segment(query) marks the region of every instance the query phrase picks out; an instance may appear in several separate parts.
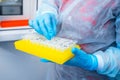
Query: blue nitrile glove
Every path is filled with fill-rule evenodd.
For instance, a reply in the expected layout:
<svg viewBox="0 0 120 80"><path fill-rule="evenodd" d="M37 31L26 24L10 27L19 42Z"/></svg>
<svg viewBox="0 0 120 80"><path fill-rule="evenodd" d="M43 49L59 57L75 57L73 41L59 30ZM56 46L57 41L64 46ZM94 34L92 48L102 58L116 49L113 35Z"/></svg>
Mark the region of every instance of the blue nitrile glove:
<svg viewBox="0 0 120 80"><path fill-rule="evenodd" d="M87 70L96 70L98 66L98 62L96 56L91 54L85 54L87 53L79 49L75 48L74 49L73 47L72 52L75 56L71 59L65 63L63 64L67 65L79 67Z"/></svg>
<svg viewBox="0 0 120 80"><path fill-rule="evenodd" d="M42 15L38 15L34 20L29 21L29 24L32 28L36 29L34 30L36 31L40 34L41 34L46 37L46 38L50 40L50 39L56 35L56 30L57 20L55 15L51 13L46 13Z"/></svg>
<svg viewBox="0 0 120 80"><path fill-rule="evenodd" d="M43 58L40 58L40 62L45 62L43 63L52 62L48 60Z"/></svg>
<svg viewBox="0 0 120 80"><path fill-rule="evenodd" d="M73 47L72 52L75 56L73 58L63 64L67 65L79 67L87 70L96 70L98 66L98 62L96 56L95 55L87 54L85 54L87 53L79 49L75 48L74 49ZM51 61L41 58L43 59L40 59L41 62L49 62Z"/></svg>

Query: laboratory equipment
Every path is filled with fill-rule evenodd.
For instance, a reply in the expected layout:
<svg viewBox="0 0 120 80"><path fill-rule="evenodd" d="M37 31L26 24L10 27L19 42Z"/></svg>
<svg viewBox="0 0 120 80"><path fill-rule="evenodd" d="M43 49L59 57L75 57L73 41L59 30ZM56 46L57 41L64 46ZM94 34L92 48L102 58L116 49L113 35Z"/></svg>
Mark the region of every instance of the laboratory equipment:
<svg viewBox="0 0 120 80"><path fill-rule="evenodd" d="M36 12L37 6L37 0L1 0L0 3L0 41L8 41L20 39L22 38L20 37L24 34L30 32L28 31L32 29L28 26L28 21L33 18Z"/></svg>
<svg viewBox="0 0 120 80"><path fill-rule="evenodd" d="M33 33L31 34L25 35L22 40L16 41L15 44L16 49L20 50L24 52L28 52L26 53L31 54L38 57L43 58L44 58L53 62L60 64L62 64L73 57L74 56L71 51L72 46L73 47L75 47L80 48L78 47L80 46L76 45L76 41L71 40L63 38L57 37L52 38L54 39L48 40L44 37L40 35L37 33Z"/></svg>

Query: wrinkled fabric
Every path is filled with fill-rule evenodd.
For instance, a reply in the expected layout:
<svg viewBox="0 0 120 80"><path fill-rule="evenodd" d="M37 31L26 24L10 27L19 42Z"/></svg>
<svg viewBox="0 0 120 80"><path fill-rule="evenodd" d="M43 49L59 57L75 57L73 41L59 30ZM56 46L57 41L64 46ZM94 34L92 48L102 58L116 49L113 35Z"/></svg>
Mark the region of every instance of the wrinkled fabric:
<svg viewBox="0 0 120 80"><path fill-rule="evenodd" d="M116 24L116 34L117 32L116 36L116 40L117 46L120 50L120 14L118 14L115 24Z"/></svg>
<svg viewBox="0 0 120 80"><path fill-rule="evenodd" d="M120 69L120 61L119 63L120 59L120 55L117 54L120 52L120 49L113 47L109 47L111 48L108 48L105 52L99 51L94 54L101 56L102 60L103 58L103 63L106 65L104 65L96 71L98 71L98 73L105 74L106 74L111 77L114 77L119 73Z"/></svg>
<svg viewBox="0 0 120 80"><path fill-rule="evenodd" d="M120 56L120 52L117 52L116 49L114 54L114 51L112 49L107 49L111 46L116 47L116 44L114 43L120 43L120 26L118 27L115 26L115 22L120 13L120 0L41 0L42 4L38 11L38 14L51 13L55 14L59 21L57 28L58 30L58 35L56 36L68 38L70 39L77 40L79 45L81 45L81 49L91 54L99 51L100 50L104 53L102 54L99 53L99 55L103 58L104 62L106 59L104 58L111 59L107 61L112 65L113 62L112 61L114 58L115 63L119 63L119 57L116 56ZM108 80L111 79L99 73L99 70L97 74L97 72L87 71L80 68L62 65L53 64L56 66L55 70L49 71L48 76L48 80L72 80ZM117 76L111 80L118 80L120 79L115 78L119 76ZM116 66L116 67L120 67L120 66ZM110 53L108 53L109 51L110 50ZM109 76L111 75L106 75Z"/></svg>
<svg viewBox="0 0 120 80"><path fill-rule="evenodd" d="M120 37L120 16L117 16L115 23L116 27L116 45L117 43L116 47L112 47L108 48L105 52L101 51L95 52L95 54L98 58L99 63L98 61L99 65L100 65L97 71L99 72L97 73L106 74L111 77L115 77L118 73L119 75L120 69L120 61L119 63L120 59L120 54L119 56L120 52L120 42L119 37L120 39L119 35ZM101 62L104 64L100 64Z"/></svg>

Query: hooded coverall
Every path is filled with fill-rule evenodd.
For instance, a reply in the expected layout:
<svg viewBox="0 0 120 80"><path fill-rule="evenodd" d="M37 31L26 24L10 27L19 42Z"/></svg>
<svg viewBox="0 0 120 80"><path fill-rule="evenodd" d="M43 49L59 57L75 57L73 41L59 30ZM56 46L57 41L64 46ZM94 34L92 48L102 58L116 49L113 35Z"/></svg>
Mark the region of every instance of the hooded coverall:
<svg viewBox="0 0 120 80"><path fill-rule="evenodd" d="M57 36L62 37L68 38L70 39L77 40L80 45L82 50L83 50L89 54L95 54L98 60L98 67L96 71L88 71L81 68L62 65L53 64L54 66L54 70L49 70L48 72L47 79L50 80L106 80L111 79L108 77L114 77L113 80L114 80L118 79L119 75L120 65L120 25L116 25L114 24L119 23L115 21L119 18L120 18L120 0L41 0L40 6L38 12L37 10L37 15L42 15L46 13L52 13L57 16L56 17L58 20L58 24L57 26L58 32Z"/></svg>

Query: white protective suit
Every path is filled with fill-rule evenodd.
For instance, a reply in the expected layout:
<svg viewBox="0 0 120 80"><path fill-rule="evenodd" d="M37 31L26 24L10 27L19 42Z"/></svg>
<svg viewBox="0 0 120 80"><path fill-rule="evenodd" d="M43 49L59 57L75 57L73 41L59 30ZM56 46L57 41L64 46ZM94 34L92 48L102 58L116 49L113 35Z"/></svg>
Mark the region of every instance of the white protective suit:
<svg viewBox="0 0 120 80"><path fill-rule="evenodd" d="M49 70L47 75L47 79L50 80L107 80L111 78L108 77L115 77L110 80L119 80L120 60L120 28L119 21L115 21L119 18L120 18L120 0L41 0L41 4L39 4L40 6L38 10L37 15L41 15L47 13L52 13L56 15L56 17L59 21L58 26L57 25L58 32L57 36L63 37L75 40L77 40L80 45L82 50L86 51L88 53L96 55L98 60L98 69L95 71L97 72L84 70L80 68L63 65L52 64L55 65L54 70Z"/></svg>

